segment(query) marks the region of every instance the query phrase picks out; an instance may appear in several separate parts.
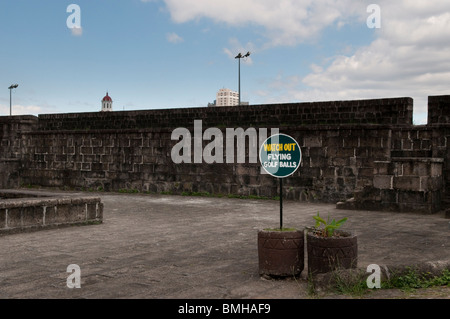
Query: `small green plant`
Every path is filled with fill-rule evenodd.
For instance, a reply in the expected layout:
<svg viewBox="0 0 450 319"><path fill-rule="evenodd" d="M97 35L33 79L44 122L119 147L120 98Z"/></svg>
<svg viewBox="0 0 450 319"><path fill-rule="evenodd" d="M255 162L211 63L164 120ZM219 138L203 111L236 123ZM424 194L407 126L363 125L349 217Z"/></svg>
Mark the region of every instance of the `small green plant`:
<svg viewBox="0 0 450 319"><path fill-rule="evenodd" d="M327 220L323 219L317 212L317 215L313 217L316 222L314 227L315 229L316 234L320 235L324 237L331 237L333 236L336 229L341 228L342 224L346 222L348 218L347 217L337 221L334 219L330 219L330 216L328 216ZM324 228L319 228L322 224Z"/></svg>
<svg viewBox="0 0 450 319"><path fill-rule="evenodd" d="M313 298L317 298L318 296L318 291L317 291L315 283L314 278L311 272L308 272L307 283L307 293L309 297Z"/></svg>
<svg viewBox="0 0 450 319"><path fill-rule="evenodd" d="M367 283L364 277L357 273L349 273L345 276L336 271L332 273L334 281L334 286L332 290L339 294L349 295L355 297L360 297L372 291L367 287Z"/></svg>

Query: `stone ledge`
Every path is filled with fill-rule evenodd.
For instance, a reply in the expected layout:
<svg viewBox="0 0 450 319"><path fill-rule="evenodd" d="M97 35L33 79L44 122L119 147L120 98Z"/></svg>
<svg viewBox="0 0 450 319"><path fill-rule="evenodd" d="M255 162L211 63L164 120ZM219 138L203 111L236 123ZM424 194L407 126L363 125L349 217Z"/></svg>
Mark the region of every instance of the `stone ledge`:
<svg viewBox="0 0 450 319"><path fill-rule="evenodd" d="M49 193L24 191L4 190L0 190L0 235L28 231L32 231L53 228L75 225L85 225L102 223L103 219L103 204L99 197L70 195L57 195Z"/></svg>

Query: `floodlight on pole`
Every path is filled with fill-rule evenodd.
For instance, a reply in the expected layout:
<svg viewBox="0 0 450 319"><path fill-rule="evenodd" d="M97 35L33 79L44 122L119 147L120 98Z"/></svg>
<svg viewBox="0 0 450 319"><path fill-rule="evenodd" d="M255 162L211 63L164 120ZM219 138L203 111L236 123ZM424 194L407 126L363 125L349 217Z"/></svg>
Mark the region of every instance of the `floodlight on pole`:
<svg viewBox="0 0 450 319"><path fill-rule="evenodd" d="M242 104L241 103L241 93L240 76L240 61L242 58L246 58L250 56L250 54L252 53L248 52L244 55L243 55L240 53L234 58L239 60L238 66L239 64L238 71L238 89L239 101L238 105Z"/></svg>
<svg viewBox="0 0 450 319"><path fill-rule="evenodd" d="M18 87L18 84L13 84L8 88L10 91L10 116L12 116L12 89L14 89Z"/></svg>

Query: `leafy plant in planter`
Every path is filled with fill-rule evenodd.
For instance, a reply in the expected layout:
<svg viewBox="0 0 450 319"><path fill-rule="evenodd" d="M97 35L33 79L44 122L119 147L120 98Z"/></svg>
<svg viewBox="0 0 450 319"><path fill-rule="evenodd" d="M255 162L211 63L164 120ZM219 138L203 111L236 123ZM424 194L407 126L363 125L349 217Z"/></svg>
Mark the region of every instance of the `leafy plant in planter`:
<svg viewBox="0 0 450 319"><path fill-rule="evenodd" d="M336 222L335 219L330 220L330 216L328 216L327 220L325 220L318 214L312 218L316 219L315 230L316 234L319 234L324 237L331 237L335 234L335 230L341 227L343 223L347 222L347 217L340 220ZM319 229L319 228L322 223L324 227L323 229Z"/></svg>
<svg viewBox="0 0 450 319"><path fill-rule="evenodd" d="M337 221L328 216L327 220L323 219L318 213L314 218L315 222L315 226L307 234L307 246L308 268L308 272L312 274L329 272L339 268L356 268L357 264L357 236L349 232L338 229L349 219L344 218Z"/></svg>

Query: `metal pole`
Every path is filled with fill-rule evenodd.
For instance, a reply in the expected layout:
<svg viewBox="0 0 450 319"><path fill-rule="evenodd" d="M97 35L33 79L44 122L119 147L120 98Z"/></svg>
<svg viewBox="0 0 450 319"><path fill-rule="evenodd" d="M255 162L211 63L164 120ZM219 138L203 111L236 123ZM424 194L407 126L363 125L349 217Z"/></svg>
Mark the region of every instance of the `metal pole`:
<svg viewBox="0 0 450 319"><path fill-rule="evenodd" d="M241 59L240 57L238 58L239 62L239 71L238 75L239 73L238 78L238 87L239 93L238 91L239 97L239 101L238 105L242 104L241 103L241 92L240 77L240 63Z"/></svg>
<svg viewBox="0 0 450 319"><path fill-rule="evenodd" d="M13 84L8 88L10 91L10 116L12 116L12 89L17 88L18 86L18 84Z"/></svg>
<svg viewBox="0 0 450 319"><path fill-rule="evenodd" d="M280 230L284 229L283 228L283 187L282 178L279 178L280 182Z"/></svg>

